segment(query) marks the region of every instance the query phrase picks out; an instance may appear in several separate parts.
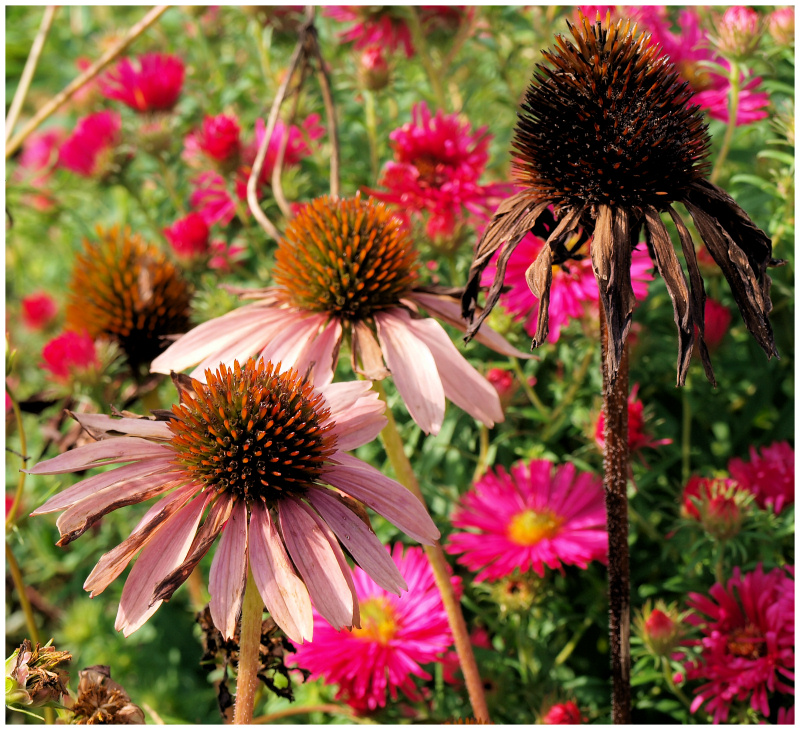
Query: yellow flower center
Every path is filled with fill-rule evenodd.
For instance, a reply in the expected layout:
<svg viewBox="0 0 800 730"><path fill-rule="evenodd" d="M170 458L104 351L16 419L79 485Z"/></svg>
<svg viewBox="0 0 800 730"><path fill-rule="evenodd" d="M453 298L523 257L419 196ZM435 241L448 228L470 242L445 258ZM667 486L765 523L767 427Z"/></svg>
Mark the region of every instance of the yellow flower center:
<svg viewBox="0 0 800 730"><path fill-rule="evenodd" d="M353 628L352 632L354 636L365 641L386 645L393 639L399 628L394 608L386 597L374 597L359 603L362 628Z"/></svg>
<svg viewBox="0 0 800 730"><path fill-rule="evenodd" d="M551 512L539 512L529 509L519 513L512 518L508 528L508 536L511 541L522 546L533 546L545 539L552 538L557 532L563 520Z"/></svg>

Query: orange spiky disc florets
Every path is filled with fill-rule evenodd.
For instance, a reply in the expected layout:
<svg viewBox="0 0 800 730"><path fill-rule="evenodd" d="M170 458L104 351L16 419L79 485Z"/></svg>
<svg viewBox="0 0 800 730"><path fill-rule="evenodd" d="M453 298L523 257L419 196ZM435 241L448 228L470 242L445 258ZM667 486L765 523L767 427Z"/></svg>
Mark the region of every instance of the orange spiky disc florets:
<svg viewBox="0 0 800 730"><path fill-rule="evenodd" d="M117 341L132 364L148 363L166 347L164 336L187 331L191 291L174 266L156 247L146 244L141 237L117 226L107 230L97 226L98 242L84 241L84 252L77 256L73 271L66 315L68 328L79 332L85 331L94 338L105 337Z"/></svg>
<svg viewBox="0 0 800 730"><path fill-rule="evenodd" d="M300 493L321 475L325 461L335 452L336 437L330 432L334 424L326 423L331 413L325 405L324 396L294 370L279 372L279 366L250 359L243 367L236 361L231 369L222 364L217 372L206 371L206 383L191 380L193 391L183 390L180 405L173 405L174 418L169 423L177 463L195 480L218 492L227 490L249 502L257 498L272 501L291 493Z"/></svg>
<svg viewBox="0 0 800 730"><path fill-rule="evenodd" d="M331 312L351 321L365 319L375 310L396 306L400 297L409 292L417 278L417 256L410 239L400 222L383 204L357 196L348 199L321 197L306 205L289 225L276 253L274 280L283 290L285 299L289 304L305 310Z"/></svg>

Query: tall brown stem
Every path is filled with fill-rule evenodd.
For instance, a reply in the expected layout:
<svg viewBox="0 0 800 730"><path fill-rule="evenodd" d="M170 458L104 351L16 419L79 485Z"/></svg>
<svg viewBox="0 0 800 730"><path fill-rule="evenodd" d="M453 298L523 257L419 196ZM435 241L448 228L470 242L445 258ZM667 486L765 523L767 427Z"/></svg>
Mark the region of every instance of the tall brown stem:
<svg viewBox="0 0 800 730"><path fill-rule="evenodd" d="M627 404L629 387L627 341L624 347L616 380L612 383L608 369L606 355L608 347L608 328L603 307L600 306L600 318L603 373L604 458L604 485L609 541L608 570L609 602L609 625L613 690L612 699L612 719L615 724L631 724L630 651L630 580L629 565L627 483L629 469L628 414Z"/></svg>

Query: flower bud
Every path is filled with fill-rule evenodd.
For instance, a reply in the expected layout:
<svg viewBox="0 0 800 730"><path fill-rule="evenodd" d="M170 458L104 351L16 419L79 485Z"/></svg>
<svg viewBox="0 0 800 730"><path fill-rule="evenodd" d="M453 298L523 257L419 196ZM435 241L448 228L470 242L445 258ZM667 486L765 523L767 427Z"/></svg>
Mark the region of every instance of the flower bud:
<svg viewBox="0 0 800 730"><path fill-rule="evenodd" d="M576 703L572 701L560 703L552 705L542 717L541 724L567 724L571 725L584 723L585 721Z"/></svg>
<svg viewBox="0 0 800 730"><path fill-rule="evenodd" d="M497 391L502 405L504 408L508 406L517 390L517 385L515 381L514 376L511 372L500 368L491 368L486 376L487 380L492 384Z"/></svg>
<svg viewBox="0 0 800 730"><path fill-rule="evenodd" d="M768 25L769 33L777 44L783 46L789 46L793 44L794 40L794 8L790 7L785 7L774 10L768 17Z"/></svg>
<svg viewBox="0 0 800 730"><path fill-rule="evenodd" d="M742 61L752 57L758 47L764 28L758 13L750 8L741 6L734 6L727 9L722 17L718 19L716 27L716 37L710 38L722 56L732 60Z"/></svg>
<svg viewBox="0 0 800 730"><path fill-rule="evenodd" d="M53 379L60 383L67 383L74 379L82 380L95 374L99 368L99 362L94 341L88 334L68 330L49 341L42 350L42 357L44 361L44 368L50 372Z"/></svg>
<svg viewBox="0 0 800 730"><path fill-rule="evenodd" d="M176 221L172 226L164 229L164 233L176 255L182 259L194 260L209 253L209 239L210 233L208 225L199 213L193 212Z"/></svg>
<svg viewBox="0 0 800 730"><path fill-rule="evenodd" d="M710 479L695 476L688 481L683 493L681 512L684 517L698 521L710 536L719 540L727 540L738 534L746 512L745 508L750 499L749 495L730 479Z"/></svg>
<svg viewBox="0 0 800 730"><path fill-rule="evenodd" d="M359 67L358 72L360 81L364 87L372 91L378 91L384 88L388 85L390 77L390 72L388 64L384 56L381 47L373 45L368 47L362 54L359 61Z"/></svg>
<svg viewBox="0 0 800 730"><path fill-rule="evenodd" d="M634 619L634 633L641 639L650 653L655 656L669 656L678 645L682 637L683 631L681 625L682 621L676 604L667 605L662 599L655 601L655 606L648 600L642 609L636 612Z"/></svg>

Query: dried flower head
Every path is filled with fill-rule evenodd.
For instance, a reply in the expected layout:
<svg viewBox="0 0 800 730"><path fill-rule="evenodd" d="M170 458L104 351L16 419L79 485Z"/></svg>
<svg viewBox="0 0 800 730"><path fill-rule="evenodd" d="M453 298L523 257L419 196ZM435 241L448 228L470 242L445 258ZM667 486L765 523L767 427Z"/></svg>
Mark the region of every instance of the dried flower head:
<svg viewBox="0 0 800 730"><path fill-rule="evenodd" d="M25 707L60 706L62 699L67 693L66 683L69 676L61 665L72 658L69 652L59 651L49 642L43 647L38 644L34 648L30 640L25 639L6 661L6 705L13 709Z"/></svg>
<svg viewBox="0 0 800 730"><path fill-rule="evenodd" d="M110 667L103 665L96 665L79 671L78 697L70 707L72 714L71 724L144 724L145 720L143 711L133 703L123 687L111 679Z"/></svg>
<svg viewBox="0 0 800 730"><path fill-rule="evenodd" d="M687 208L704 243L728 281L748 329L769 356L777 354L768 317L771 306L766 268L779 263L772 258L771 242L727 193L705 179L710 140L699 107L692 103L692 93L667 57L628 21L610 25L583 19L579 28L568 24L575 43L558 35L556 48L543 53L547 65L539 64L522 106L513 144L518 154L513 166L524 189L500 205L477 248L463 299L463 315L472 320L482 271L498 249L502 249L485 309L468 330L474 333L500 296L506 265L515 248L551 204L558 222L527 274L529 286L541 303L534 347L545 341L548 331L548 308L553 267L572 257L574 252L564 244L579 226L593 233L592 262L609 328L608 371L615 379L635 304L630 273L632 250L644 228L649 252L670 293L679 332L678 383L683 385L695 342L694 325L707 378L715 382L704 337L705 292L691 235L673 204L680 201ZM690 289L661 214L667 211L677 228L691 283Z"/></svg>
<svg viewBox="0 0 800 730"><path fill-rule="evenodd" d="M85 241L83 253L78 255L73 270L66 316L67 328L78 332L86 331L93 338L104 337L118 342L133 366L149 362L166 347L165 336L182 332L187 329L191 290L175 268L157 248L145 243L141 237L117 226L107 230L97 226L98 242Z"/></svg>

